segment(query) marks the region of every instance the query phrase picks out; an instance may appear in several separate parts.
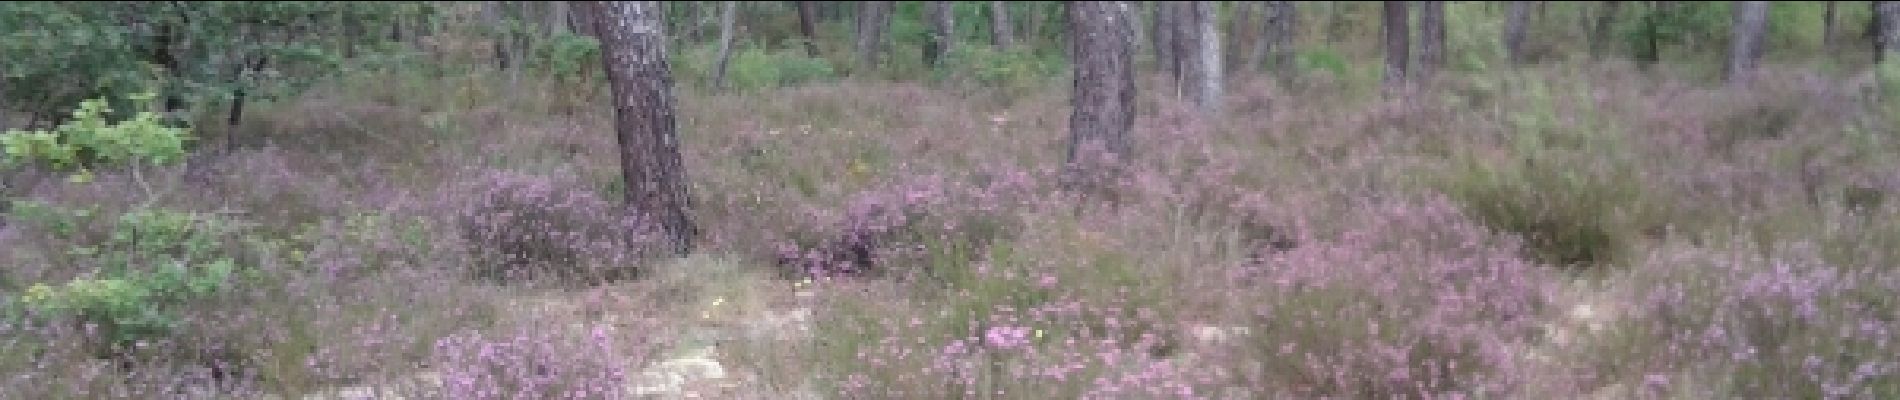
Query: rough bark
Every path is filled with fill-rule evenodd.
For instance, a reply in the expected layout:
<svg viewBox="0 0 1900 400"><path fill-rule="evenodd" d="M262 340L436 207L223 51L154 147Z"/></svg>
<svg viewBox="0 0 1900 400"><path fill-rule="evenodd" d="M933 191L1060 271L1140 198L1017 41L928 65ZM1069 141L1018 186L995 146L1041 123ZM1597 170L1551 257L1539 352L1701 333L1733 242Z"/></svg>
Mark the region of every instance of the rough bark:
<svg viewBox="0 0 1900 400"><path fill-rule="evenodd" d="M1418 63L1415 72L1419 77L1428 79L1436 74L1436 72L1444 67L1446 59L1446 31L1444 26L1445 14L1443 1L1422 1L1420 6Z"/></svg>
<svg viewBox="0 0 1900 400"><path fill-rule="evenodd" d="M1523 52L1523 46L1529 23L1530 5L1528 1L1510 1L1508 7L1506 21L1504 27L1502 41L1506 50L1508 59L1514 63L1522 63L1526 61Z"/></svg>
<svg viewBox="0 0 1900 400"><path fill-rule="evenodd" d="M815 2L811 1L796 1L795 4L799 18L799 27L808 57L815 58L821 57L820 51L817 45L816 30L816 18Z"/></svg>
<svg viewBox="0 0 1900 400"><path fill-rule="evenodd" d="M1387 89L1398 88L1405 80L1409 58L1409 37L1410 29L1405 1L1383 1L1383 20L1385 69L1383 79L1383 84Z"/></svg>
<svg viewBox="0 0 1900 400"><path fill-rule="evenodd" d="M630 210L654 221L669 240L673 251L682 255L691 251L697 230L688 213L690 201L676 130L675 104L659 5L653 1L615 1L611 2L580 2L585 8L580 12L598 15L593 19L601 36L604 66L609 78L615 110L615 127L625 188L625 200Z"/></svg>
<svg viewBox="0 0 1900 400"><path fill-rule="evenodd" d="M1125 1L1075 1L1067 4L1075 55L1073 109L1070 124L1071 133L1066 171L1072 187L1112 175L1117 169L1114 163L1132 152L1130 133L1135 116L1134 100L1136 92L1132 51L1134 44L1133 8Z"/></svg>
<svg viewBox="0 0 1900 400"><path fill-rule="evenodd" d="M549 10L544 23L545 34L549 37L557 36L557 35L570 32L569 26L571 15L568 2L562 1L553 1L548 4Z"/></svg>
<svg viewBox="0 0 1900 400"><path fill-rule="evenodd" d="M1295 3L1290 1L1267 1L1259 4L1263 8L1262 33L1260 40L1256 41L1251 51L1245 69L1250 72L1259 71L1263 64L1270 62L1270 67L1276 69L1285 69L1290 65L1291 51L1290 45L1293 41L1297 25Z"/></svg>
<svg viewBox="0 0 1900 400"><path fill-rule="evenodd" d="M890 21L888 17L893 3L889 1L866 1L860 3L859 12L857 20L857 40L856 47L859 64L867 70L876 67L883 44L883 37Z"/></svg>
<svg viewBox="0 0 1900 400"><path fill-rule="evenodd" d="M1175 35L1179 45L1175 50L1176 56L1182 59L1179 65L1181 69L1183 93L1202 111L1208 113L1216 113L1221 109L1222 87L1222 58L1220 48L1221 41L1217 25L1217 3L1209 1L1197 1L1186 4L1178 22L1182 30Z"/></svg>
<svg viewBox="0 0 1900 400"><path fill-rule="evenodd" d="M990 4L991 32L992 43L995 48L999 50L1008 50L1014 40L1013 35L1010 17L1008 11L1007 3L1003 1L992 1Z"/></svg>
<svg viewBox="0 0 1900 400"><path fill-rule="evenodd" d="M1589 42L1592 56L1600 56L1608 49L1611 42L1611 35L1615 18L1620 11L1623 1L1605 1L1594 23Z"/></svg>
<svg viewBox="0 0 1900 400"><path fill-rule="evenodd" d="M1729 55L1724 71L1725 80L1731 84L1745 84L1749 82L1762 56L1767 25L1767 18L1769 3L1765 1L1739 1L1734 4L1733 8Z"/></svg>
<svg viewBox="0 0 1900 400"><path fill-rule="evenodd" d="M738 1L724 1L720 24L720 34L717 58L712 84L715 89L726 89L726 76L732 52L732 45L734 40Z"/></svg>
<svg viewBox="0 0 1900 400"><path fill-rule="evenodd" d="M954 44L954 15L951 9L949 1L926 1L924 14L927 24L926 40L922 50L924 64L933 68L937 67L945 55L949 54L951 48Z"/></svg>
<svg viewBox="0 0 1900 400"><path fill-rule="evenodd" d="M1179 80L1178 60L1174 54L1175 46L1176 19L1175 15L1178 9L1178 3L1162 1L1153 3L1152 35L1155 60L1159 70L1171 80Z"/></svg>
<svg viewBox="0 0 1900 400"><path fill-rule="evenodd" d="M1876 1L1874 5L1874 20L1877 21L1875 39L1875 63L1885 62L1900 59L1900 41L1900 1Z"/></svg>

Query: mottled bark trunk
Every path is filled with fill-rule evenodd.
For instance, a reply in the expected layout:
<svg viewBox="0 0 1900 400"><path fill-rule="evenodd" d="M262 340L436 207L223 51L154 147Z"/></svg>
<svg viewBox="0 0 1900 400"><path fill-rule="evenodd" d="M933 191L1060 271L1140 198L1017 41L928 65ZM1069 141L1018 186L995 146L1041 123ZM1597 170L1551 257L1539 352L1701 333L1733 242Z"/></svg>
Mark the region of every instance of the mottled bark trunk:
<svg viewBox="0 0 1900 400"><path fill-rule="evenodd" d="M1419 61L1415 71L1418 77L1428 80L1446 65L1446 33L1444 25L1445 14L1443 1L1421 1L1419 24Z"/></svg>
<svg viewBox="0 0 1900 400"><path fill-rule="evenodd" d="M1130 133L1135 116L1134 102L1136 93L1132 52L1134 44L1133 8L1125 1L1077 1L1067 3L1075 55L1073 109L1070 124L1071 133L1066 170L1070 187L1085 185L1113 176L1118 170L1117 162L1132 152Z"/></svg>
<svg viewBox="0 0 1900 400"><path fill-rule="evenodd" d="M1410 35L1409 20L1405 1L1383 1L1383 18L1385 71L1383 78L1383 85L1388 89L1398 88L1405 80L1409 58L1409 41Z"/></svg>
<svg viewBox="0 0 1900 400"><path fill-rule="evenodd" d="M659 6L655 1L615 1L611 2L582 2L584 13L596 14L595 22L601 38L604 66L609 77L615 110L615 128L620 150L626 202L630 210L654 221L668 238L673 251L682 255L691 251L697 230L688 213L690 198L676 131L675 103Z"/></svg>
<svg viewBox="0 0 1900 400"><path fill-rule="evenodd" d="M1732 22L1729 53L1724 75L1729 84L1745 84L1752 80L1752 76L1763 54L1769 3L1765 1L1738 1L1733 6Z"/></svg>
<svg viewBox="0 0 1900 400"><path fill-rule="evenodd" d="M1012 43L1013 39L1011 21L1008 11L1007 3L1003 1L993 1L990 3L991 31L992 45L999 50L1008 50Z"/></svg>
<svg viewBox="0 0 1900 400"><path fill-rule="evenodd" d="M1178 22L1182 29L1176 35L1178 45L1175 50L1176 56L1181 58L1179 65L1181 69L1183 94L1202 111L1208 113L1216 113L1221 109L1222 87L1222 58L1220 48L1221 41L1217 25L1217 3L1210 1L1194 1L1186 4Z"/></svg>
<svg viewBox="0 0 1900 400"><path fill-rule="evenodd" d="M1609 48L1612 42L1612 34L1615 18L1621 11L1622 1L1605 1L1594 23L1589 42L1591 54L1598 57L1602 56Z"/></svg>
<svg viewBox="0 0 1900 400"><path fill-rule="evenodd" d="M890 19L888 18L892 5L891 1L861 1L857 21L857 40L856 47L859 65L868 71L876 66L883 46L883 38Z"/></svg>
<svg viewBox="0 0 1900 400"><path fill-rule="evenodd" d="M1879 22L1875 25L1875 63L1894 61L1900 57L1900 40L1900 1L1877 1L1874 5L1874 20Z"/></svg>
<svg viewBox="0 0 1900 400"><path fill-rule="evenodd" d="M821 57L821 53L817 45L816 28L816 17L817 19L814 1L796 1L795 3L799 19L799 27L808 57L815 58Z"/></svg>
<svg viewBox="0 0 1900 400"><path fill-rule="evenodd" d="M1505 22L1502 41L1506 50L1508 59L1514 63L1522 63L1526 61L1523 52L1523 45L1528 28L1530 12L1530 4L1526 1L1511 1L1508 6L1506 22Z"/></svg>
<svg viewBox="0 0 1900 400"><path fill-rule="evenodd" d="M1180 76L1179 71L1178 58L1174 55L1176 43L1175 35L1176 29L1175 15L1179 5L1173 2L1162 1L1153 3L1152 35L1155 61L1159 70L1172 81L1178 81Z"/></svg>
<svg viewBox="0 0 1900 400"><path fill-rule="evenodd" d="M717 60L713 77L712 86L716 89L722 90L726 88L726 76L731 56L735 33L738 3L737 1L724 1L720 24L720 33Z"/></svg>
<svg viewBox="0 0 1900 400"><path fill-rule="evenodd" d="M923 61L926 66L935 68L950 51L954 43L954 16L949 1L926 1L924 14L927 24L926 40L922 50Z"/></svg>

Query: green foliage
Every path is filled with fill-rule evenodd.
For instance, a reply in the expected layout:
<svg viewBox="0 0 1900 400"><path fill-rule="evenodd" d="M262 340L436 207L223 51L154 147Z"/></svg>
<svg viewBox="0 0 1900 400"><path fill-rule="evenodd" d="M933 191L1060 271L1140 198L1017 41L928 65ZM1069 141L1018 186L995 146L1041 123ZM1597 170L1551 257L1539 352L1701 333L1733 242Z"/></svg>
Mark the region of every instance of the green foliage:
<svg viewBox="0 0 1900 400"><path fill-rule="evenodd" d="M82 100L103 97L117 99L142 91L159 90L171 106L203 106L228 101L239 93L254 100L297 92L339 68L343 50L383 40L379 26L430 12L430 8L411 2L11 2L0 6L0 54L33 54L0 60L7 103L50 122Z"/></svg>
<svg viewBox="0 0 1900 400"><path fill-rule="evenodd" d="M1006 51L999 51L991 46L956 46L945 63L946 69L940 70L940 74L946 75L954 82L972 82L983 87L1002 89L1005 93L1019 94L1038 88L1066 76L1069 66L1067 60L1059 54L1042 54L1023 47L1016 47Z"/></svg>
<svg viewBox="0 0 1900 400"><path fill-rule="evenodd" d="M534 68L539 69L559 80L571 82L583 80L587 71L599 68L601 54L599 43L591 37L563 32L546 39L542 46L537 47L531 61Z"/></svg>
<svg viewBox="0 0 1900 400"><path fill-rule="evenodd" d="M775 50L764 49L754 46L738 46L733 49L726 76L728 89L739 91L749 91L802 85L833 80L839 75L829 60L808 57L800 50L790 48ZM709 85L717 62L716 48L709 45L690 50L688 54L678 59L677 72L681 82L697 82Z"/></svg>
<svg viewBox="0 0 1900 400"><path fill-rule="evenodd" d="M1666 4L1655 3L1638 8L1635 17L1620 20L1617 30L1630 49L1635 49L1639 59L1660 59L1663 46L1682 45L1692 49L1726 49L1720 45L1726 43L1731 16L1727 2L1673 2Z"/></svg>
<svg viewBox="0 0 1900 400"><path fill-rule="evenodd" d="M188 130L165 126L156 113L141 112L126 121L108 122L107 117L111 110L103 98L83 101L68 122L50 131L10 131L0 135L0 148L4 148L4 157L0 159L0 165L14 165L37 162L61 170L99 165L137 164L141 163L168 164L182 160L185 150L185 142L190 139ZM151 98L150 94L135 97L148 102Z"/></svg>
<svg viewBox="0 0 1900 400"><path fill-rule="evenodd" d="M98 326L110 346L124 345L140 340L164 337L177 327L180 307L227 289L237 269L237 261L225 253L226 243L243 233L228 221L207 215L162 209L141 209L127 212L110 221L92 210L67 208L35 202L17 202L15 216L56 238L73 244L64 255L77 264L92 267L80 277L58 285L34 284L16 303L40 317L69 318ZM109 226L101 234L83 228L101 224Z"/></svg>

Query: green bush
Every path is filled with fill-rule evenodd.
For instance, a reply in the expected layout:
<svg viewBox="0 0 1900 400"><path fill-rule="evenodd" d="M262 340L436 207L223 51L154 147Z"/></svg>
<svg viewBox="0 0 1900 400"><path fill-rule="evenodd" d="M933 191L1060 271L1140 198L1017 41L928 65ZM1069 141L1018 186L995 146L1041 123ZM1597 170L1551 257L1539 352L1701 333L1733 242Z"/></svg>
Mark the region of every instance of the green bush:
<svg viewBox="0 0 1900 400"><path fill-rule="evenodd" d="M0 148L4 148L4 158L0 158L0 165L8 166L36 162L57 169L83 168L101 164L134 164L142 162L157 164L168 164L182 160L190 133L184 129L165 126L156 113L141 112L126 121L108 122L107 117L111 110L104 99L94 99L82 102L69 121L50 131L9 131L0 135ZM151 101L152 95L133 96L136 101Z"/></svg>
<svg viewBox="0 0 1900 400"><path fill-rule="evenodd" d="M243 232L230 221L209 215L162 209L141 209L127 212L109 220L92 210L73 209L33 202L18 202L14 214L29 227L70 246L62 256L71 265L92 266L75 279L56 285L42 283L31 286L15 303L43 318L74 318L79 322L98 326L107 352L141 340L163 338L179 325L177 313L184 306L227 289L239 262L229 251ZM104 230L88 229L103 224Z"/></svg>
<svg viewBox="0 0 1900 400"><path fill-rule="evenodd" d="M1538 162L1527 158L1519 165L1498 165L1467 161L1440 188L1461 203L1467 211L1491 228L1520 236L1533 257L1542 262L1564 266L1585 266L1616 262L1630 246L1631 237L1660 222L1657 217L1662 214L1630 171L1620 170L1604 173L1595 173L1549 161Z"/></svg>
<svg viewBox="0 0 1900 400"><path fill-rule="evenodd" d="M835 79L839 75L829 60L809 57L801 51L793 49L771 50L736 43L727 68L727 89L743 92L764 89L795 86ZM690 82L710 87L717 61L716 47L708 45L688 50L685 56L677 58L676 72L680 82Z"/></svg>
<svg viewBox="0 0 1900 400"><path fill-rule="evenodd" d="M953 48L943 65L948 67L938 72L954 82L971 82L984 87L1001 89L1011 93L1025 92L1064 77L1068 67L1067 61L1057 56L1037 53L1031 49L1019 47L1004 51L986 46L966 45Z"/></svg>

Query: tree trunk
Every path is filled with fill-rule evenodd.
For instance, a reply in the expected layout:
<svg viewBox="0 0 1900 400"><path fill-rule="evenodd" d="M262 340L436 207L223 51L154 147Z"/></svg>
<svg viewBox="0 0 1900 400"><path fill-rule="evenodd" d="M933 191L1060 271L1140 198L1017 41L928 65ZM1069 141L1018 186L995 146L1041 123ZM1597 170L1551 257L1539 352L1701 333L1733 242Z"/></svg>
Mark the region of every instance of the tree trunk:
<svg viewBox="0 0 1900 400"><path fill-rule="evenodd" d="M1254 9L1251 2L1227 2L1234 15L1228 19L1228 24L1224 30L1226 34L1221 48L1232 49L1224 54L1223 66L1227 71L1243 67L1242 63L1246 60L1242 57L1248 54L1236 50L1245 48L1244 40L1254 35L1243 34L1252 24Z"/></svg>
<svg viewBox="0 0 1900 400"><path fill-rule="evenodd" d="M579 33L598 40L601 38L597 23L598 17L590 11L591 8L579 2L569 2L571 10L575 12L570 14L570 20L574 25Z"/></svg>
<svg viewBox="0 0 1900 400"><path fill-rule="evenodd" d="M1526 1L1511 1L1508 6L1507 17L1504 28L1502 41L1507 52L1508 59L1513 63L1522 63L1526 61L1523 52L1523 45L1527 31L1529 20L1530 4Z"/></svg>
<svg viewBox="0 0 1900 400"><path fill-rule="evenodd" d="M1290 1L1268 1L1261 4L1263 11L1262 37L1256 42L1248 58L1246 68L1247 72L1257 72L1267 60L1271 59L1271 69L1284 70L1290 66L1291 45L1297 24L1295 3Z"/></svg>
<svg viewBox="0 0 1900 400"><path fill-rule="evenodd" d="M1724 72L1725 80L1734 85L1745 84L1749 82L1763 54L1769 3L1765 1L1739 1L1734 4L1733 9L1729 56Z"/></svg>
<svg viewBox="0 0 1900 400"><path fill-rule="evenodd" d="M1075 60L1070 139L1065 170L1070 188L1091 183L1111 176L1118 171L1116 163L1132 151L1130 135L1136 111L1134 103L1136 92L1132 51L1134 44L1133 8L1125 1L1076 1L1067 3Z"/></svg>
<svg viewBox="0 0 1900 400"><path fill-rule="evenodd" d="M799 17L799 28L804 40L804 46L809 57L814 58L821 58L821 53L817 45L816 28L815 2L811 1L796 1L795 3Z"/></svg>
<svg viewBox="0 0 1900 400"><path fill-rule="evenodd" d="M1220 108L1222 81L1220 39L1217 24L1216 2L1208 1L1181 2L1181 8L1176 15L1176 26L1180 28L1175 34L1177 46L1174 51L1180 61L1176 63L1180 69L1181 79L1179 83L1184 95L1204 113L1217 113Z"/></svg>
<svg viewBox="0 0 1900 400"><path fill-rule="evenodd" d="M690 199L676 131L675 106L659 4L653 1L614 1L610 2L582 2L582 13L599 15L594 19L601 37L604 66L608 75L615 106L615 125L620 151L626 202L631 211L654 221L667 237L674 252L683 255L691 251L698 230L688 214Z"/></svg>
<svg viewBox="0 0 1900 400"><path fill-rule="evenodd" d="M1003 1L992 1L990 5L991 27L992 44L999 50L1006 51L1011 46L1013 39L1011 21L1008 11L1007 3Z"/></svg>
<svg viewBox="0 0 1900 400"><path fill-rule="evenodd" d="M1590 39L1590 49L1592 56L1601 57L1607 49L1611 42L1611 32L1615 18L1620 11L1623 1L1605 1L1594 23Z"/></svg>
<svg viewBox="0 0 1900 400"><path fill-rule="evenodd" d="M1876 1L1874 5L1875 35L1875 63L1886 62L1900 58L1900 40L1900 1Z"/></svg>
<svg viewBox="0 0 1900 400"><path fill-rule="evenodd" d="M1155 59L1158 69L1173 82L1180 79L1178 60L1174 55L1176 43L1175 32L1177 4L1173 2L1162 1L1153 3L1152 35Z"/></svg>
<svg viewBox="0 0 1900 400"><path fill-rule="evenodd" d="M1423 1L1420 8L1419 25L1419 62L1415 72L1420 78L1429 79L1445 66L1446 58L1446 33L1444 24L1445 14L1443 1Z"/></svg>
<svg viewBox="0 0 1900 400"><path fill-rule="evenodd" d="M924 14L927 24L926 40L922 50L924 64L932 68L938 67L940 62L950 51L955 42L954 35L954 15L949 1L926 1Z"/></svg>
<svg viewBox="0 0 1900 400"><path fill-rule="evenodd" d="M492 49L497 68L504 71L510 69L510 53L508 48L509 40L505 26L506 21L502 9L505 3L498 1L490 1L482 3L482 16L483 24L491 31Z"/></svg>
<svg viewBox="0 0 1900 400"><path fill-rule="evenodd" d="M1832 48L1835 40L1837 21L1837 1L1825 1L1823 20L1822 42L1823 48Z"/></svg>
<svg viewBox="0 0 1900 400"><path fill-rule="evenodd" d="M859 64L867 71L873 69L877 64L880 52L883 46L883 36L889 21L888 15L893 3L889 1L865 1L859 3L859 11L857 19L857 53Z"/></svg>
<svg viewBox="0 0 1900 400"><path fill-rule="evenodd" d="M1405 81L1409 54L1409 42L1410 36L1409 19L1405 1L1383 1L1383 21L1385 57L1385 69L1383 79L1383 84L1388 90L1398 88Z"/></svg>
<svg viewBox="0 0 1900 400"><path fill-rule="evenodd" d="M724 1L720 24L720 34L717 58L712 84L715 89L722 90L726 88L726 75L731 57L734 38L738 4L738 1Z"/></svg>
<svg viewBox="0 0 1900 400"><path fill-rule="evenodd" d="M568 2L564 1L553 1L548 4L549 10L544 23L545 34L551 38L561 34L570 32L569 24L571 19L571 14Z"/></svg>

